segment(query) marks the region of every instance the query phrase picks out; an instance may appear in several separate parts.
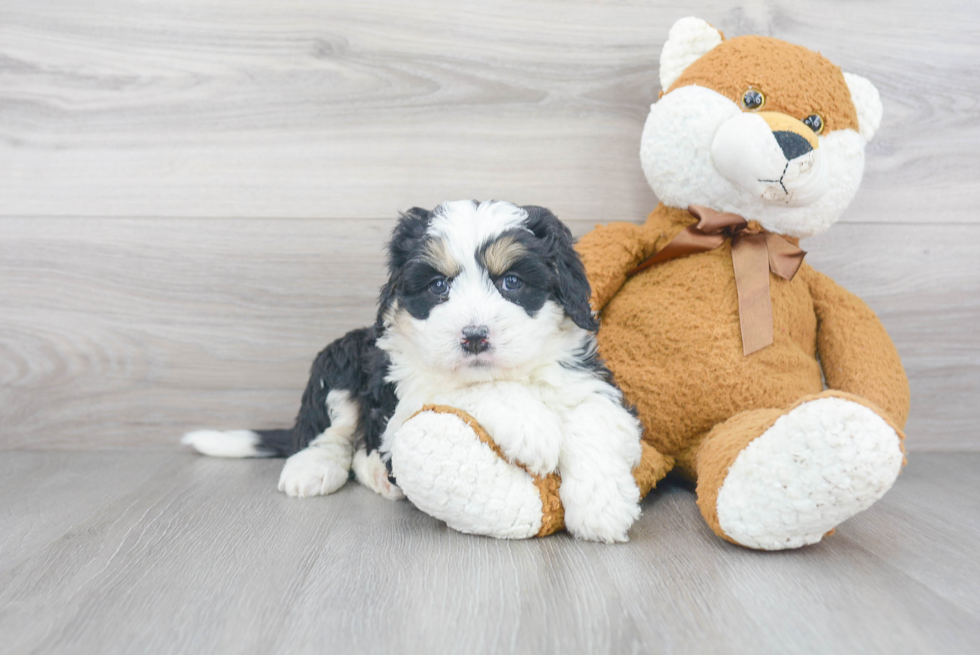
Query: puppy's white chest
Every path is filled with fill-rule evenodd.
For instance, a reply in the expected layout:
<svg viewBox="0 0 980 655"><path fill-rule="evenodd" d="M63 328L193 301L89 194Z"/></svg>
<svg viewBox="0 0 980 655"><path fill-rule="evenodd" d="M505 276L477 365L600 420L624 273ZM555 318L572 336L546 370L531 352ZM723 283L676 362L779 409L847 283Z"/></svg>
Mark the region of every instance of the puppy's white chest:
<svg viewBox="0 0 980 655"><path fill-rule="evenodd" d="M510 407L517 409L527 405L529 401L548 407L553 411L560 410L552 406L550 389L539 385L510 382L493 382L473 385L437 394L430 401L435 404L448 405L475 415L485 413L488 408L500 409ZM511 415L512 420L521 421L520 415Z"/></svg>

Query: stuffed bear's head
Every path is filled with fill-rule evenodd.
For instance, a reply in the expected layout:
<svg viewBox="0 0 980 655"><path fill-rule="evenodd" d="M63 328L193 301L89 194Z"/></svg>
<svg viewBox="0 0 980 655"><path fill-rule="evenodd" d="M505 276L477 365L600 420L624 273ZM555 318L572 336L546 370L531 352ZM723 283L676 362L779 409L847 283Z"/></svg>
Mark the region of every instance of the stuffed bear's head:
<svg viewBox="0 0 980 655"><path fill-rule="evenodd" d="M641 159L647 179L662 202L669 206L686 209L691 204L705 205L720 211L737 213L773 232L799 238L819 233L834 223L853 198L862 177L865 146L880 124L882 108L877 90L866 78L843 72L824 57L803 47L766 37L746 36L725 40L722 34L703 20L685 17L673 25L661 56L660 77L664 94L651 108L642 136Z"/></svg>

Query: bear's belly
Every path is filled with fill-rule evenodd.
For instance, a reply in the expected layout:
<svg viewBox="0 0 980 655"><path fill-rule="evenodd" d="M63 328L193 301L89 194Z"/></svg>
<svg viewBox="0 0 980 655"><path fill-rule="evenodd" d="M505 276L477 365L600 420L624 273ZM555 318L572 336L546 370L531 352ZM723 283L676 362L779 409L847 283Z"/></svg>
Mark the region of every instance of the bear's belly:
<svg viewBox="0 0 980 655"><path fill-rule="evenodd" d="M645 439L661 452L675 456L694 443L716 424L747 409L783 407L824 387L816 353L816 317L808 286L799 274L790 282L770 274L774 344L748 356L743 356L736 290L728 244L712 251L683 257L649 268L629 280L603 310L599 339L600 352L630 402L635 404L646 431Z"/></svg>

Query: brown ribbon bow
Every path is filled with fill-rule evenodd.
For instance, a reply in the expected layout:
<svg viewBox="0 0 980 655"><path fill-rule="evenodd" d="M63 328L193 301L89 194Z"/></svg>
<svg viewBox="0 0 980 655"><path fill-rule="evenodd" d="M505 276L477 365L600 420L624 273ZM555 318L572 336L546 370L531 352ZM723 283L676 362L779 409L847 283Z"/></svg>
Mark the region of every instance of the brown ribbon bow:
<svg viewBox="0 0 980 655"><path fill-rule="evenodd" d="M730 238L732 242L732 257L739 308L739 315L744 355L749 355L773 343L773 322L769 280L769 270L786 280L792 280L801 266L806 253L796 245L779 235L767 232L736 214L719 212L703 206L689 205L688 212L700 220L698 224L689 226L661 250L631 271L629 276L651 266L676 258L717 248Z"/></svg>

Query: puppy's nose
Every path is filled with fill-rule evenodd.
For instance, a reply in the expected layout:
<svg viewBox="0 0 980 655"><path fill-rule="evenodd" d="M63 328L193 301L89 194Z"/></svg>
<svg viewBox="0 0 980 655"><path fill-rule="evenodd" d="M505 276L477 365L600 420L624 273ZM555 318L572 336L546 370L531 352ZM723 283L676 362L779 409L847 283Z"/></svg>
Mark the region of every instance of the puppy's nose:
<svg viewBox="0 0 980 655"><path fill-rule="evenodd" d="M772 133L787 160L792 160L805 154L812 151L813 149L809 142L800 135L794 132L780 130Z"/></svg>
<svg viewBox="0 0 980 655"><path fill-rule="evenodd" d="M471 326L463 327L462 331L461 346L463 350L469 353L476 354L486 351L489 347L489 330L487 326Z"/></svg>

